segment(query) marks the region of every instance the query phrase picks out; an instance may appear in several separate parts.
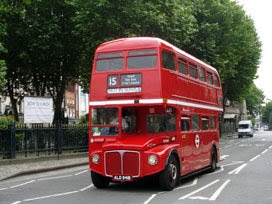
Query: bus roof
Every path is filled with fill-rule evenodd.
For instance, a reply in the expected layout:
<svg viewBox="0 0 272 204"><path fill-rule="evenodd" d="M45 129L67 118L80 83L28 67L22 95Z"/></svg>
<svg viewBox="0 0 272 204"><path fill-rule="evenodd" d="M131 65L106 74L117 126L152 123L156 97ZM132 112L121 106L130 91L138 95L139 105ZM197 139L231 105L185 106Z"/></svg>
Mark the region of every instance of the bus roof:
<svg viewBox="0 0 272 204"><path fill-rule="evenodd" d="M218 71L215 68L191 55L171 44L159 38L151 37L132 37L128 38L123 38L103 43L97 48L96 52L102 52L119 51L133 49L141 49L161 46L163 44L171 48L177 52L191 59L200 64L210 68L211 69L216 72Z"/></svg>

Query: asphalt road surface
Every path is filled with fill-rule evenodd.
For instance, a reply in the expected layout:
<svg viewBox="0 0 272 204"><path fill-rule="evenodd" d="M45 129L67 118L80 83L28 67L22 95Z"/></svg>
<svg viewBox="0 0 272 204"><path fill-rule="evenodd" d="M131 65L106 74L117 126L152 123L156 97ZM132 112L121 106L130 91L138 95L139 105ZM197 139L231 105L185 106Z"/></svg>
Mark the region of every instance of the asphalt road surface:
<svg viewBox="0 0 272 204"><path fill-rule="evenodd" d="M209 203L232 204L272 204L272 132L265 132L256 132L253 138L245 138L239 139L235 137L221 141L221 158L225 159L219 163L217 171L213 173L202 173L188 179L182 180L180 185L170 192L164 192L152 181L124 184L112 184L106 189L97 189L92 185L90 175L87 166L46 173L31 175L17 178L0 183L0 204L30 203L49 204L55 203L72 204L86 203L91 204L150 204Z"/></svg>

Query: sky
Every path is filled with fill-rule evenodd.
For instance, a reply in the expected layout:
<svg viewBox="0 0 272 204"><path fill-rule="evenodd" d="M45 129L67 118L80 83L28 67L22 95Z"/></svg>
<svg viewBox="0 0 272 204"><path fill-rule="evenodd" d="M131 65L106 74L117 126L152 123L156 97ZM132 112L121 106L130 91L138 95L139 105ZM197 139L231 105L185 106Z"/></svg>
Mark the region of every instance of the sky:
<svg viewBox="0 0 272 204"><path fill-rule="evenodd" d="M262 54L258 71L257 72L258 78L254 81L257 87L263 90L266 98L272 100L272 0L237 0L238 3L243 6L244 10L245 10L247 15L251 17L254 22L256 30L259 36L260 40L262 44Z"/></svg>

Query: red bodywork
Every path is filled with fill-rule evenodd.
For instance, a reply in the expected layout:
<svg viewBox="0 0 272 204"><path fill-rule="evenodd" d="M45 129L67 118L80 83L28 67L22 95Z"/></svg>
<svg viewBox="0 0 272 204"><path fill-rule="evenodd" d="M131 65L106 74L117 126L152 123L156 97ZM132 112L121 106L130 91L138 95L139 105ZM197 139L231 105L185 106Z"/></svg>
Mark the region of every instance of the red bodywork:
<svg viewBox="0 0 272 204"><path fill-rule="evenodd" d="M222 111L222 91L218 73L215 69L172 45L158 38L146 38L128 38L116 40L102 44L96 50L91 80L90 99L90 122L89 147L90 169L95 172L107 177L120 176L131 176L131 178L139 178L157 173L164 169L169 155L174 152L178 157L180 165L180 175L185 175L208 166L211 164L211 148L215 145L217 152L217 158L219 162L219 138L218 121L219 115ZM92 112L93 108L111 108L118 108L118 120L122 121L121 109L125 108L134 108L137 115L136 120L137 126L136 131L129 133L123 133L121 130L122 122L118 123L119 134L113 136L93 135ZM147 131L147 115L167 112L169 108L175 110L176 126L174 131L151 133ZM153 49L157 57L156 66L152 68L146 68L128 69L127 66L128 51L146 50ZM140 91L119 93L108 93L109 86L108 77L112 75L117 77L118 85L114 88L119 89L127 87L120 85L120 77L124 74L141 74L141 83L135 86L140 87ZM212 73L214 78L218 78L218 86L208 84L207 78L205 82L199 80L200 75L195 79L188 74L184 75L178 72L178 57L187 60L187 70L189 73L189 64L192 63L198 67L203 67L206 73ZM97 71L95 66L100 54L114 53L121 52L124 60L123 68L119 70L105 71ZM204 129L200 123L200 129L196 130L188 130L182 131L181 126L181 118L185 115L191 115L198 115L201 121L204 116L209 119L211 117L215 117L215 127L212 129L212 121L209 122L208 129ZM175 64L176 70L164 69L161 56L163 51L168 51L174 54ZM152 154L158 155L158 161L156 165L150 165L147 158ZM95 165L92 161L92 155L99 155L99 163ZM193 126L191 119L190 126Z"/></svg>

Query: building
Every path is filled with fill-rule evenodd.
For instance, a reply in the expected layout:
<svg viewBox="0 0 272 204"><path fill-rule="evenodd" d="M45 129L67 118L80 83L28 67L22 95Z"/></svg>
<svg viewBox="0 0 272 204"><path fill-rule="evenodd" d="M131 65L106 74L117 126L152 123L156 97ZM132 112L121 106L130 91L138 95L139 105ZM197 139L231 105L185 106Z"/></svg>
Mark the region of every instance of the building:
<svg viewBox="0 0 272 204"><path fill-rule="evenodd" d="M63 106L64 115L67 119L69 123L74 123L82 116L86 115L88 112L88 103L89 95L83 92L82 88L77 84L75 83L69 83L66 90L64 95ZM12 110L12 106L9 97L6 97L0 96L0 115L5 115L8 111ZM17 108L19 116L19 119L22 123L23 121L24 107L24 103L22 99L18 104Z"/></svg>

